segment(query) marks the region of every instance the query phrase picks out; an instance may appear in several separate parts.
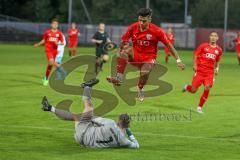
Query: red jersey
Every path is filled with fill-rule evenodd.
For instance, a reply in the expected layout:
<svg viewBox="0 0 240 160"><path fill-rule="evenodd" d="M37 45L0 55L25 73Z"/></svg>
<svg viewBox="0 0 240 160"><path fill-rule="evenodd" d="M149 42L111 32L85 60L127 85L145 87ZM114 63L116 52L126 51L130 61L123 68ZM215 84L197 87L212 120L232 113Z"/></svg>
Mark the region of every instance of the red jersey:
<svg viewBox="0 0 240 160"><path fill-rule="evenodd" d="M158 42L160 41L165 45L169 44L170 43L166 35L163 30L159 27L151 23L149 25L147 29L143 31L140 30L140 26L139 22L136 22L129 26L129 27L126 33L122 36L122 41L124 42L128 42L130 38L131 39L133 44L133 49L134 53L136 53L140 55L143 54L155 59L157 56L158 46Z"/></svg>
<svg viewBox="0 0 240 160"><path fill-rule="evenodd" d="M175 40L174 34L172 33L166 33L166 35L170 42L173 44Z"/></svg>
<svg viewBox="0 0 240 160"><path fill-rule="evenodd" d="M80 33L81 32L77 29L69 29L68 32L68 41L74 42L78 41L78 36Z"/></svg>
<svg viewBox="0 0 240 160"><path fill-rule="evenodd" d="M45 50L48 52L53 52L51 51L56 52L58 47L57 43L59 42L59 41L63 43L63 41L64 41L62 32L58 30L54 32L50 29L46 31L45 32L43 36L44 41L45 39Z"/></svg>
<svg viewBox="0 0 240 160"><path fill-rule="evenodd" d="M194 53L197 58L196 60L197 70L198 73L210 74L214 74L215 63L220 61L222 53L222 49L219 46L213 47L208 43L202 43L195 51L195 53Z"/></svg>
<svg viewBox="0 0 240 160"><path fill-rule="evenodd" d="M236 47L236 52L240 53L240 37L238 37L234 40Z"/></svg>

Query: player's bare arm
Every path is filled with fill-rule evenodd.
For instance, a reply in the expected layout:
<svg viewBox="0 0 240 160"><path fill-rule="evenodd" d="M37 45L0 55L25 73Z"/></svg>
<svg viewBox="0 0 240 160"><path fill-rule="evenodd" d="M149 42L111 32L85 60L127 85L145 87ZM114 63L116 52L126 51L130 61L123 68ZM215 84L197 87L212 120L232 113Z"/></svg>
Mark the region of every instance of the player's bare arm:
<svg viewBox="0 0 240 160"><path fill-rule="evenodd" d="M215 62L215 66L214 71L215 75L218 75L219 69L219 62Z"/></svg>
<svg viewBox="0 0 240 160"><path fill-rule="evenodd" d="M180 58L179 54L178 53L174 47L170 42L167 46L171 52L172 55L176 60L178 67L183 70L185 69L185 65Z"/></svg>
<svg viewBox="0 0 240 160"><path fill-rule="evenodd" d="M92 43L96 43L100 44L104 41L102 40L101 40L91 39Z"/></svg>
<svg viewBox="0 0 240 160"><path fill-rule="evenodd" d="M107 43L111 43L111 42L110 38L107 38Z"/></svg>
<svg viewBox="0 0 240 160"><path fill-rule="evenodd" d="M45 44L45 40L43 38L39 43L35 43L34 46L34 47L38 47L44 44Z"/></svg>
<svg viewBox="0 0 240 160"><path fill-rule="evenodd" d="M196 73L197 69L197 65L196 62L197 57L194 53L193 58L193 69Z"/></svg>

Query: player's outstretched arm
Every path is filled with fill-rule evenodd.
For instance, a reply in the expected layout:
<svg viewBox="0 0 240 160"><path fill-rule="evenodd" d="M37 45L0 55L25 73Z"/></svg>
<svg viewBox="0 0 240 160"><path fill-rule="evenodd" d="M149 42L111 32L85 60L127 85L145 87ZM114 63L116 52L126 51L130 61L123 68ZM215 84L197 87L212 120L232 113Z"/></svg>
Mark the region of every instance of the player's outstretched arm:
<svg viewBox="0 0 240 160"><path fill-rule="evenodd" d="M167 46L171 52L172 55L176 60L178 67L183 70L185 69L185 66L180 57L178 53L174 47L171 43L168 43Z"/></svg>
<svg viewBox="0 0 240 160"><path fill-rule="evenodd" d="M98 40L93 38L91 39L92 43L96 43L100 44L104 41L100 40Z"/></svg>
<svg viewBox="0 0 240 160"><path fill-rule="evenodd" d="M131 144L127 147L131 148L135 148L133 149L138 148L139 148L139 144L137 140L133 135L131 132L130 128L127 128L126 130L126 134L127 134L129 139L131 142Z"/></svg>
<svg viewBox="0 0 240 160"><path fill-rule="evenodd" d="M196 61L197 58L195 54L193 56L193 69L196 73L197 70L197 66Z"/></svg>
<svg viewBox="0 0 240 160"><path fill-rule="evenodd" d="M35 43L34 46L34 47L38 47L44 44L45 42L45 40L43 38L39 43Z"/></svg>

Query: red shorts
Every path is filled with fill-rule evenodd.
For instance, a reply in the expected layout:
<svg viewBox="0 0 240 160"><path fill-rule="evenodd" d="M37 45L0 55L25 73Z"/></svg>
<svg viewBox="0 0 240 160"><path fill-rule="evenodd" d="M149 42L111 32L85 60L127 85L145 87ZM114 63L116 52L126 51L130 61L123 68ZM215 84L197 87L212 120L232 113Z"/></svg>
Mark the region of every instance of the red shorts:
<svg viewBox="0 0 240 160"><path fill-rule="evenodd" d="M55 50L45 50L46 56L48 60L53 59L54 60L55 59L58 52L57 53L57 49Z"/></svg>
<svg viewBox="0 0 240 160"><path fill-rule="evenodd" d="M148 64L152 64L150 65L154 66L156 59L156 55L154 54L142 54L141 52L141 54L135 51L136 52L133 52L134 57L133 58L129 58L128 62L133 65L139 68L141 68L142 65L146 63Z"/></svg>
<svg viewBox="0 0 240 160"><path fill-rule="evenodd" d="M203 84L205 86L210 85L208 86L213 86L214 82L214 74L204 74L195 72L195 73L192 80L192 86L196 88L197 88L201 85Z"/></svg>
<svg viewBox="0 0 240 160"><path fill-rule="evenodd" d="M68 48L72 48L77 47L78 42L76 41L69 41L68 46Z"/></svg>

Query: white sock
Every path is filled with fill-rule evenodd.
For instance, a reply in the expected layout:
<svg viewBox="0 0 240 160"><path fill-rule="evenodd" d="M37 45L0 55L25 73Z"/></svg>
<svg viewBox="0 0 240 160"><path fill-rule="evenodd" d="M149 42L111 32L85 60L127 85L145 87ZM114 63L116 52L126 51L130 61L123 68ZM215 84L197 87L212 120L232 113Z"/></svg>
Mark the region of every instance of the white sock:
<svg viewBox="0 0 240 160"><path fill-rule="evenodd" d="M117 78L121 81L123 81L123 76L125 76L121 73L117 73Z"/></svg>
<svg viewBox="0 0 240 160"><path fill-rule="evenodd" d="M82 99L83 101L87 100L91 100L91 87L85 87L83 93Z"/></svg>
<svg viewBox="0 0 240 160"><path fill-rule="evenodd" d="M52 106L51 108L51 112L54 112L55 114L55 107Z"/></svg>

